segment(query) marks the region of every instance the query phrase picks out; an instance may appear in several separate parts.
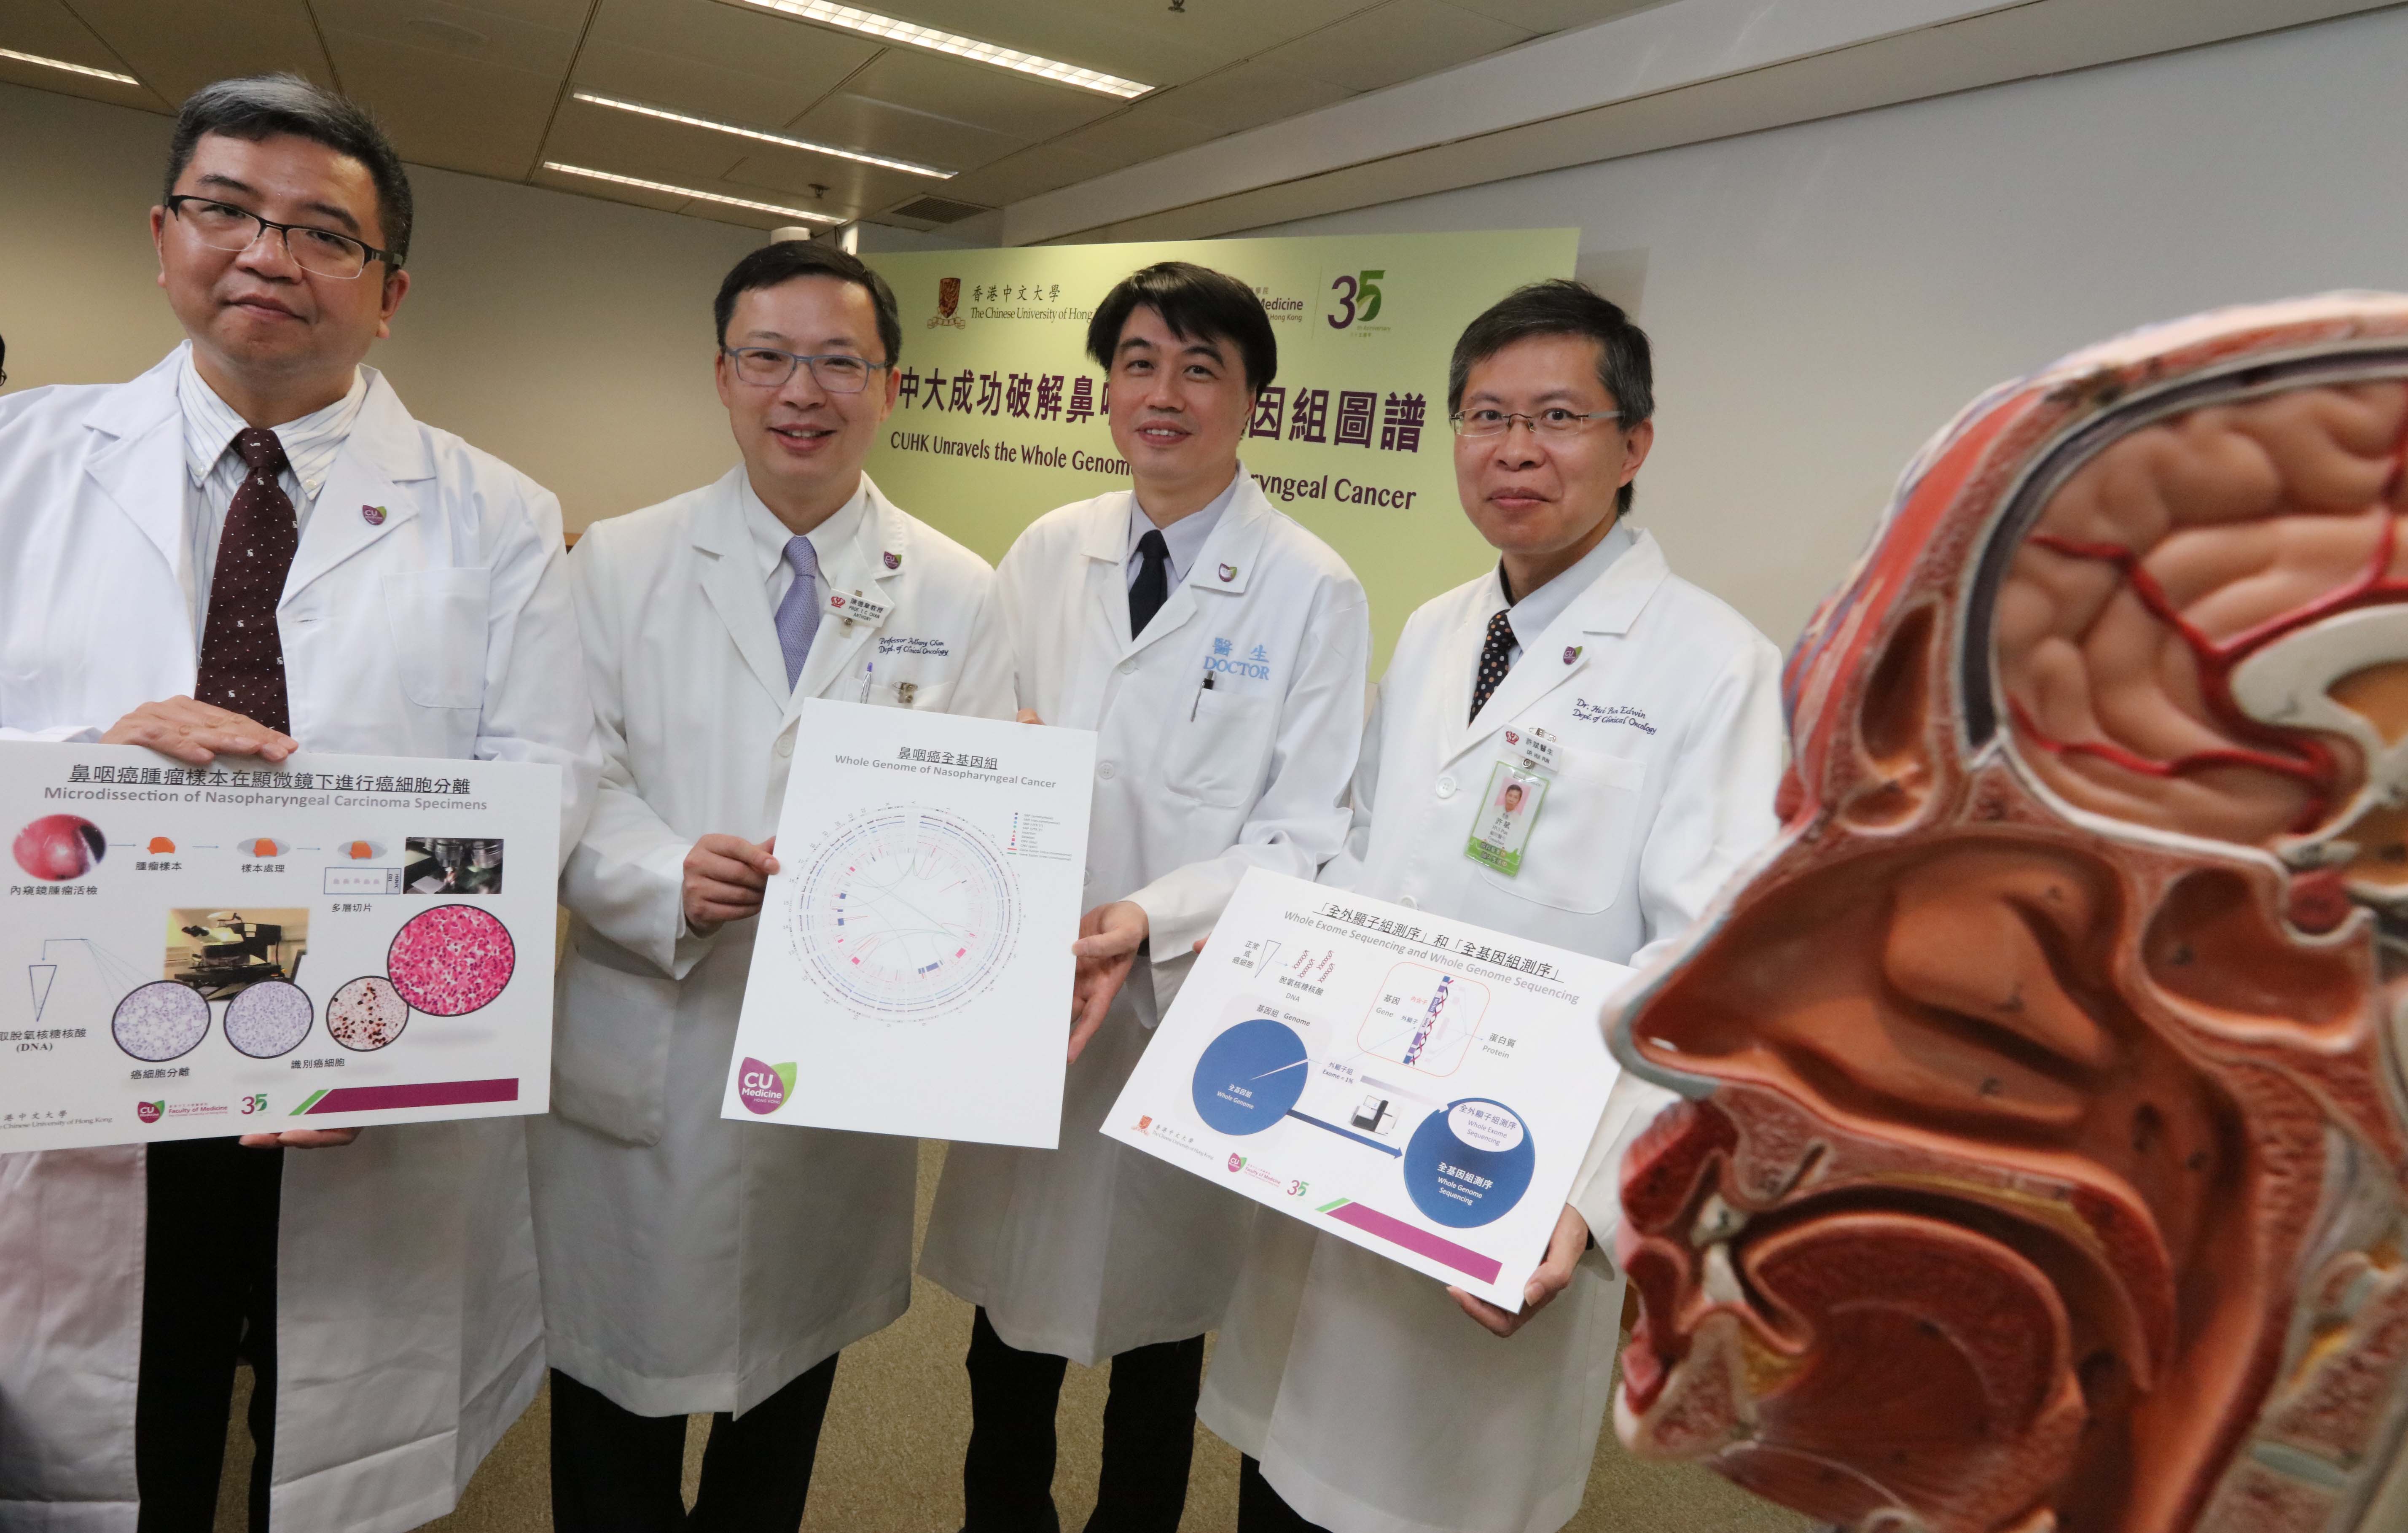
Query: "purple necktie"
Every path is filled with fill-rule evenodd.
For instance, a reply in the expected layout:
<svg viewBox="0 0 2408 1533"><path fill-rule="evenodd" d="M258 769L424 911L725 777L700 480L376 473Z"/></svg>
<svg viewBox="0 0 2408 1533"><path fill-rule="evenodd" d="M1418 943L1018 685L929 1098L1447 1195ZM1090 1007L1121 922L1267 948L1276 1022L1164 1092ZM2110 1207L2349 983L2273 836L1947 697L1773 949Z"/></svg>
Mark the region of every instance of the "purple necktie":
<svg viewBox="0 0 2408 1533"><path fill-rule="evenodd" d="M784 550L784 557L796 575L775 615L775 624L781 649L790 690L796 684L805 666L820 622L815 580L817 569L816 552L807 535L791 537Z"/></svg>
<svg viewBox="0 0 2408 1533"><path fill-rule="evenodd" d="M194 689L197 699L239 713L271 729L290 733L290 712L276 611L298 545L294 507L278 481L287 457L274 431L253 428L237 433L231 447L251 470L235 494L219 538Z"/></svg>

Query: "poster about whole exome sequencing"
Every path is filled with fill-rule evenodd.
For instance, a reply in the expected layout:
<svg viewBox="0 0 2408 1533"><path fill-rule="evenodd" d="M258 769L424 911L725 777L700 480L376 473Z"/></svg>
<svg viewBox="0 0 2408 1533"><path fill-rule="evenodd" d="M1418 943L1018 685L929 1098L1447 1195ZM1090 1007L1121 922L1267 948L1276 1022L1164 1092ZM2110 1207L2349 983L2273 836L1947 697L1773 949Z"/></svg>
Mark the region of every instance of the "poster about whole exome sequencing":
<svg viewBox="0 0 2408 1533"><path fill-rule="evenodd" d="M235 757L194 767L135 747L0 741L0 831L9 844L0 921L0 1152L541 1112L548 1099L560 787L555 767L525 764L297 753L280 765Z"/></svg>

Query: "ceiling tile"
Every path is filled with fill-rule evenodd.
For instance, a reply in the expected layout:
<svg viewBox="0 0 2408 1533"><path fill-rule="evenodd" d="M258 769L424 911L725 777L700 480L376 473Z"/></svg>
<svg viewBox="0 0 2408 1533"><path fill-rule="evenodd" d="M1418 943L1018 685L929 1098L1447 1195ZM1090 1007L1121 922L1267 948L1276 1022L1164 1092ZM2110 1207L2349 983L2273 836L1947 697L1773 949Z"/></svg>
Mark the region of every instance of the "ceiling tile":
<svg viewBox="0 0 2408 1533"><path fill-rule="evenodd" d="M722 179L730 185L753 188L755 194L771 193L771 200L787 199L815 210L853 217L922 194L944 194L941 189L952 184L834 159L770 149L744 158L727 169ZM829 188L823 197L815 195L810 189L816 184Z"/></svg>
<svg viewBox="0 0 2408 1533"><path fill-rule="evenodd" d="M580 88L724 121L777 131L824 95L842 76L841 69L821 79L770 75L590 38L578 56L574 84Z"/></svg>
<svg viewBox="0 0 2408 1533"><path fill-rule="evenodd" d="M1165 0L1051 0L1041 5L1001 6L991 0L881 0L872 7L900 18L1152 84L1172 85L1299 36L1364 8L1373 0L1192 0L1186 13L1173 13Z"/></svg>
<svg viewBox="0 0 2408 1533"><path fill-rule="evenodd" d="M1540 35L1582 27L1664 4L1670 0L1445 0L1455 8L1476 13Z"/></svg>
<svg viewBox="0 0 2408 1533"><path fill-rule="evenodd" d="M1305 75L1286 65L1252 60L1167 93L1161 100L1161 109L1182 119L1211 124L1224 133L1236 132L1327 106L1356 93L1344 86Z"/></svg>
<svg viewBox="0 0 2408 1533"><path fill-rule="evenodd" d="M706 0L601 0L587 37L589 50L605 45L638 50L766 79L792 82L790 113L800 110L881 52L881 46L868 39L797 23L765 11Z"/></svg>
<svg viewBox="0 0 2408 1533"><path fill-rule="evenodd" d="M997 206L1097 176L1116 167L1113 164L1049 144L1037 146L948 182L939 194L988 206Z"/></svg>
<svg viewBox="0 0 2408 1533"><path fill-rule="evenodd" d="M1261 62L1281 64L1362 91L1373 90L1465 63L1526 39L1531 31L1433 0L1389 0L1384 4L1326 30L1264 54Z"/></svg>
<svg viewBox="0 0 2408 1533"><path fill-rule="evenodd" d="M538 167L530 179L536 184L580 194L624 202L665 211L681 211L694 205L691 198L566 175Z"/></svg>
<svg viewBox="0 0 2408 1533"><path fill-rule="evenodd" d="M1135 164L1194 146L1222 136L1227 130L1177 115L1175 98L1166 100L1145 99L1115 116L1049 140L1049 146L1060 146L1113 165Z"/></svg>
<svg viewBox="0 0 2408 1533"><path fill-rule="evenodd" d="M1046 138L1115 111L1126 104L1120 99L1049 82L1007 70L907 49L891 49L844 84L845 93L901 106L940 111L947 117L1024 140Z"/></svg>
<svg viewBox="0 0 2408 1533"><path fill-rule="evenodd" d="M524 177L535 164L558 92L558 77L389 42L380 38L331 30L327 36L347 92L373 108L405 159L451 169L516 179Z"/></svg>
<svg viewBox="0 0 2408 1533"><path fill-rule="evenodd" d="M0 0L0 47L115 72L128 72L126 64L86 25L60 0ZM51 75L62 81L78 77L61 70Z"/></svg>
<svg viewBox="0 0 2408 1533"><path fill-rule="evenodd" d="M550 75L555 83L566 71L578 41L580 15L568 26L540 24L491 10L425 0L393 5L384 0L310 0L347 90L359 91L346 67L346 44L338 38L356 38L380 44L380 69L404 69L412 79L436 80L457 61Z"/></svg>
<svg viewBox="0 0 2408 1533"><path fill-rule="evenodd" d="M196 88L221 79L290 69L326 86L336 83L330 64L319 44L317 27L303 0L246 0L239 6L160 4L158 0L76 0L75 12L142 79L168 103L179 103Z"/></svg>
<svg viewBox="0 0 2408 1533"><path fill-rule="evenodd" d="M837 93L788 125L796 135L947 168L968 169L989 163L1025 146L1028 136L992 132L936 112L856 95L849 91Z"/></svg>

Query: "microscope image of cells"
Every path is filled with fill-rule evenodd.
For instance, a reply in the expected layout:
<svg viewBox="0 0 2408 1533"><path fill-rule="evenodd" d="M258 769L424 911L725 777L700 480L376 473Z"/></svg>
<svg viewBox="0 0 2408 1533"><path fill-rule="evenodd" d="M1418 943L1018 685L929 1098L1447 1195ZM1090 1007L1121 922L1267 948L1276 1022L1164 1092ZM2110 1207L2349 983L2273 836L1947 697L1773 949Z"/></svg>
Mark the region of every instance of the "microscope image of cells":
<svg viewBox="0 0 2408 1533"><path fill-rule="evenodd" d="M473 906L455 904L436 907L412 917L400 929L390 947L387 966L394 986L411 1009L436 1017L469 1014L494 1000L515 972L515 949L506 925L490 912Z"/></svg>
<svg viewBox="0 0 2408 1533"><path fill-rule="evenodd" d="M208 1034L210 1022L208 1003L197 992L182 983L164 980L144 984L128 993L119 1003L112 1017L112 1034L120 1048L135 1058L155 1062L174 1059L193 1050Z"/></svg>
<svg viewBox="0 0 2408 1533"><path fill-rule="evenodd" d="M397 1040L407 1024L409 1008L390 980L382 976L362 976L342 985L329 1001L326 1013L327 1032L340 1045L357 1052L373 1052Z"/></svg>
<svg viewBox="0 0 2408 1533"><path fill-rule="evenodd" d="M308 1035L314 1019L314 1005L307 994L290 981L271 980L256 982L244 989L229 1005L223 1021L226 1039L238 1052L254 1058L276 1058L293 1051Z"/></svg>

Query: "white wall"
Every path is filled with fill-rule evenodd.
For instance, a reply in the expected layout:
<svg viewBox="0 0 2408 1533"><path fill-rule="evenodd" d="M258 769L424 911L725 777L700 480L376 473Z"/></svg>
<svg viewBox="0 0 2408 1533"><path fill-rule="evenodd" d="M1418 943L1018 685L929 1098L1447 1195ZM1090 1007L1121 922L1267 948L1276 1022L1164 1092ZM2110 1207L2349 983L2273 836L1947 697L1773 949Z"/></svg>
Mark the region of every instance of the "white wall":
<svg viewBox="0 0 2408 1533"><path fill-rule="evenodd" d="M1675 568L1727 598L1785 647L1816 599L1845 570L1914 449L1985 387L2117 331L2207 308L2344 287L2408 288L2408 202L2397 170L2408 130L2408 10L2394 8L2313 27L1252 231L1259 235L1581 225L1584 266L1610 294L1640 294L1639 318L1655 343L1659 422L1656 452L1639 481L1638 519L1666 542Z"/></svg>
<svg viewBox="0 0 2408 1533"><path fill-rule="evenodd" d="M720 476L737 458L711 381L710 301L727 268L763 236L750 229L434 169L411 167L418 216L408 265L415 281L394 322L394 337L370 351L416 415L508 460L561 495L570 528L652 503ZM150 365L181 337L156 281L146 216L160 193L169 119L51 93L0 84L0 335L7 337L10 394L40 383L122 380Z"/></svg>

